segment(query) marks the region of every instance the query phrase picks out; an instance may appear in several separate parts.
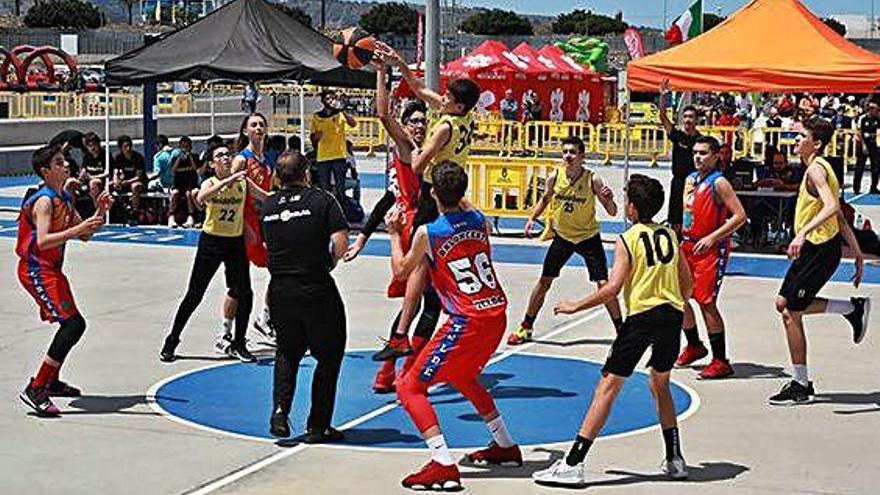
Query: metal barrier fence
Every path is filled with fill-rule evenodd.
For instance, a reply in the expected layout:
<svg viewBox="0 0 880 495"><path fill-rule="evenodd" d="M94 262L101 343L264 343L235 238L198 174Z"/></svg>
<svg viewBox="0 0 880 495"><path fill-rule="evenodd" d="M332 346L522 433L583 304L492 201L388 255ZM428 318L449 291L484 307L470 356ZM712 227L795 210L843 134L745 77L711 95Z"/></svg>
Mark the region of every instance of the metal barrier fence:
<svg viewBox="0 0 880 495"><path fill-rule="evenodd" d="M20 119L37 118L71 118L103 116L107 104L105 94L96 93L29 92L24 94L12 93L0 93L0 102L8 105L8 118ZM111 93L109 102L111 114L115 116L137 115L142 113L142 101L140 96L126 93ZM190 113L193 107L191 96L186 94L158 94L157 99L157 107L160 114L173 114Z"/></svg>
<svg viewBox="0 0 880 495"><path fill-rule="evenodd" d="M470 157L467 164L467 170L470 181L467 197L482 211L489 216L527 218L541 196L547 178L559 163L558 160L545 159L498 157L474 155Z"/></svg>

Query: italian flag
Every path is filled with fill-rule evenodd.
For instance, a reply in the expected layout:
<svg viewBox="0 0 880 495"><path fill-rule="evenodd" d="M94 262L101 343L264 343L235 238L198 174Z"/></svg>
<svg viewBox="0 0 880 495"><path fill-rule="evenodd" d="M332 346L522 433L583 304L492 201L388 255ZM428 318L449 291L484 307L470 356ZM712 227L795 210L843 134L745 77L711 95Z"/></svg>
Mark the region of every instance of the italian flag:
<svg viewBox="0 0 880 495"><path fill-rule="evenodd" d="M703 0L697 0L689 9L676 19L665 35L666 40L671 44L679 44L695 37L703 32Z"/></svg>

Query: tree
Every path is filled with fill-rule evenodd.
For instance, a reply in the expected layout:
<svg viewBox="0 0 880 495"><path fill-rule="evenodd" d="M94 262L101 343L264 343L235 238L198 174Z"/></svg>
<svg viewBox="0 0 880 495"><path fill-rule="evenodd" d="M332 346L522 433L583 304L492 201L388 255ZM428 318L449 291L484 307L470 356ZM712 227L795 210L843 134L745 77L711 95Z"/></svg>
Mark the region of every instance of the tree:
<svg viewBox="0 0 880 495"><path fill-rule="evenodd" d="M615 34L624 32L629 26L622 20L622 16L619 12L614 18L599 14L595 14L591 11L585 11L581 9L577 9L567 14L561 14L553 21L552 26L553 33L558 34L575 34L599 36L607 34Z"/></svg>
<svg viewBox="0 0 880 495"><path fill-rule="evenodd" d="M362 15L359 22L360 27L373 34L382 34L391 33L399 35L411 35L416 33L418 21L418 12L405 3L393 2L375 5Z"/></svg>
<svg viewBox="0 0 880 495"><path fill-rule="evenodd" d="M833 18L825 18L821 20L829 27L840 35L845 36L847 32L847 29L845 25Z"/></svg>
<svg viewBox="0 0 880 495"><path fill-rule="evenodd" d="M104 23L104 17L96 5L88 1L82 0L44 0L35 4L29 9L24 18L25 25L29 27L49 27L60 28L93 29L101 27Z"/></svg>
<svg viewBox="0 0 880 495"><path fill-rule="evenodd" d="M719 24L726 20L726 18L710 13L705 13L703 17L704 26L703 27L703 31L706 32L715 27Z"/></svg>
<svg viewBox="0 0 880 495"><path fill-rule="evenodd" d="M128 24L131 25L133 24L133 9L135 5L139 5L140 0L119 0L120 4L127 9L128 19Z"/></svg>
<svg viewBox="0 0 880 495"><path fill-rule="evenodd" d="M533 35L533 28L529 20L510 11L506 11L498 9L492 9L475 13L467 18L461 23L460 28L462 31L473 34L486 35Z"/></svg>
<svg viewBox="0 0 880 495"><path fill-rule="evenodd" d="M312 21L311 16L304 11L298 7L292 7L284 3L273 3L274 6L278 8L286 14L297 21L307 26L311 26Z"/></svg>

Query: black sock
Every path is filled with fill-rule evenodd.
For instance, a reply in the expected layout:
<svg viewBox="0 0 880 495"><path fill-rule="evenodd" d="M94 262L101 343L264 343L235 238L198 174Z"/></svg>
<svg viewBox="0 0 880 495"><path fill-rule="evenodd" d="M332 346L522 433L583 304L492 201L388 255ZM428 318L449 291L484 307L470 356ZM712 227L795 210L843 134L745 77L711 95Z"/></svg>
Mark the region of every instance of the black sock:
<svg viewBox="0 0 880 495"><path fill-rule="evenodd" d="M688 345L697 346L702 344L699 337L698 331L696 327L691 328L683 329Z"/></svg>
<svg viewBox="0 0 880 495"><path fill-rule="evenodd" d="M619 332L623 324L623 318L621 317L611 317L616 332Z"/></svg>
<svg viewBox="0 0 880 495"><path fill-rule="evenodd" d="M727 361L726 360L726 349L725 336L724 331L716 333L709 333L709 341L712 352L713 358Z"/></svg>
<svg viewBox="0 0 880 495"><path fill-rule="evenodd" d="M574 466L584 461L585 458L593 442L593 441L579 435L578 435L566 457L566 463L570 466Z"/></svg>
<svg viewBox="0 0 880 495"><path fill-rule="evenodd" d="M681 453L679 430L678 430L677 426L662 431L665 445L666 460L671 460L676 457L683 457Z"/></svg>
<svg viewBox="0 0 880 495"><path fill-rule="evenodd" d="M537 316L533 316L526 314L523 319L522 324L523 327L527 329L532 329L533 326Z"/></svg>

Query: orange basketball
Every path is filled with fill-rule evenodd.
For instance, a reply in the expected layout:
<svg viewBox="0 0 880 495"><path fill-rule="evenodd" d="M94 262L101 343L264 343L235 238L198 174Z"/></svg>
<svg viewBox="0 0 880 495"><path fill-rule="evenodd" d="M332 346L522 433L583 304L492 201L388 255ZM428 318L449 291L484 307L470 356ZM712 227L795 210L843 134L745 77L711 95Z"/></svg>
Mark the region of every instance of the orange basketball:
<svg viewBox="0 0 880 495"><path fill-rule="evenodd" d="M351 69L359 69L366 65L372 60L375 50L375 38L368 33L357 27L353 27L344 30L334 41L333 50L334 57L343 65Z"/></svg>

